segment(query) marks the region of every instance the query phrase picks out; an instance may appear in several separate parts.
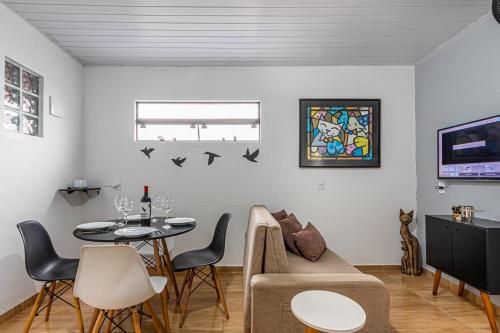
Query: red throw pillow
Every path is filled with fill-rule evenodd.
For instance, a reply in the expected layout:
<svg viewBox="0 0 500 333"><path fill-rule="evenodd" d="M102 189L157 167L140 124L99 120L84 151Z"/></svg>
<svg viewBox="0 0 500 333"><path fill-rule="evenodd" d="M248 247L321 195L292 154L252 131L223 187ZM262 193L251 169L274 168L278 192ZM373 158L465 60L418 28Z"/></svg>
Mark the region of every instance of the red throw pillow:
<svg viewBox="0 0 500 333"><path fill-rule="evenodd" d="M294 242L293 234L298 232L302 230L302 226L298 220L293 213L285 218L277 221L280 224L283 236L283 239L287 249L293 253L300 256L301 255Z"/></svg>
<svg viewBox="0 0 500 333"><path fill-rule="evenodd" d="M277 221L281 220L287 217L288 216L287 212L283 209L282 210L278 212L272 213L271 214Z"/></svg>
<svg viewBox="0 0 500 333"><path fill-rule="evenodd" d="M326 248L326 243L320 232L310 223L303 229L291 235L294 241L294 244L304 258L310 261L314 262L320 259Z"/></svg>

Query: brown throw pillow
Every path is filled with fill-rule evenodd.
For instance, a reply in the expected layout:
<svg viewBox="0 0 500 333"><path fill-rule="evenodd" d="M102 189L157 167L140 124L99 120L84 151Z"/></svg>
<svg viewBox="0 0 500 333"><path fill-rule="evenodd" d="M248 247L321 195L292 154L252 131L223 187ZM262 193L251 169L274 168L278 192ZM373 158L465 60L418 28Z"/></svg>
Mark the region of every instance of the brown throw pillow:
<svg viewBox="0 0 500 333"><path fill-rule="evenodd" d="M277 221L280 224L283 236L283 239L287 249L293 253L300 256L301 255L299 251L295 245L294 240L292 234L296 233L302 230L302 226L298 220L293 213L283 219Z"/></svg>
<svg viewBox="0 0 500 333"><path fill-rule="evenodd" d="M281 220L287 217L288 216L287 212L283 209L282 210L278 212L272 213L271 214L277 221Z"/></svg>
<svg viewBox="0 0 500 333"><path fill-rule="evenodd" d="M326 243L324 239L318 230L310 223L303 229L293 234L292 235L295 245L303 257L308 260L314 262L320 259L326 248Z"/></svg>

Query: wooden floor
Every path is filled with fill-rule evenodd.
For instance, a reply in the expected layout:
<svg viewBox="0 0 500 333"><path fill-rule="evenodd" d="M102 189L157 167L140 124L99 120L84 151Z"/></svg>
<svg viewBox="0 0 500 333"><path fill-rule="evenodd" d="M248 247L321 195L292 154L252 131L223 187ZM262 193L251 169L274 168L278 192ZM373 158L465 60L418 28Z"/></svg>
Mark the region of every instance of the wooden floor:
<svg viewBox="0 0 500 333"><path fill-rule="evenodd" d="M364 269L364 271L380 278L387 286L390 291L391 299L391 315L392 333L413 333L420 332L431 333L440 332L463 333L467 332L476 333L490 333L488 322L484 312L478 307L472 303L454 295L447 289L440 289L437 297L431 296L432 280L429 276L415 277L404 276L396 270ZM216 301L215 291L209 287L200 287L192 296L189 308L189 314L183 329L178 328L179 313L172 298L170 302L172 331L193 333L212 332L239 333L243 332L242 296L242 272L221 272L221 281L225 294L231 316L229 320L224 319L221 310L215 305ZM45 323L42 316L36 317L31 332L36 333L59 333L68 332L77 333L73 311L59 302L54 304L50 321ZM21 332L29 310L26 310L0 326L0 333L16 333ZM153 332L151 323L147 319L143 326L143 333ZM91 309L83 306L84 315L86 325L91 315ZM159 301L157 298L154 302L158 313L160 313ZM127 331L131 331L129 321L127 321Z"/></svg>

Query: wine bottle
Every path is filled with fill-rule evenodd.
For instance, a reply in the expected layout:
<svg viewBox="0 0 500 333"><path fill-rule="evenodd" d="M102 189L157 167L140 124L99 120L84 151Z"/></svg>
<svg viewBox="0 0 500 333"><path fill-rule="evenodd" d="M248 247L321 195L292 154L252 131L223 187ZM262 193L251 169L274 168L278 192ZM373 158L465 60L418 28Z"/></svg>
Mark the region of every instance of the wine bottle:
<svg viewBox="0 0 500 333"><path fill-rule="evenodd" d="M144 186L144 194L142 198L141 199L141 224L144 225L150 225L151 221L151 200L149 196L149 186Z"/></svg>

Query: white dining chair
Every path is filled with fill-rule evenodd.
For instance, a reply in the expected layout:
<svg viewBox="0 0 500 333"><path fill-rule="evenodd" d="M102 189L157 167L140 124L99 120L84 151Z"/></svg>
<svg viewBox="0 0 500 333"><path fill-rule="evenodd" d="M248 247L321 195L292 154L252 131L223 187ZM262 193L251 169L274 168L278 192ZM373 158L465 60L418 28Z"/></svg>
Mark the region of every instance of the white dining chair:
<svg viewBox="0 0 500 333"><path fill-rule="evenodd" d="M149 276L142 259L134 247L127 245L102 245L100 246L82 246L81 251L80 262L76 276L74 287L74 296L90 306L96 309L97 316L91 322L92 333L98 333L104 319L109 319L107 331L111 329L114 312L123 309L131 309L133 325L136 333L141 333L140 321L137 307L144 304L152 319L156 332L170 332L170 326L168 318L167 303L165 289L167 282L167 278L162 276ZM155 314L149 301L153 296L161 294L163 308L164 326Z"/></svg>

